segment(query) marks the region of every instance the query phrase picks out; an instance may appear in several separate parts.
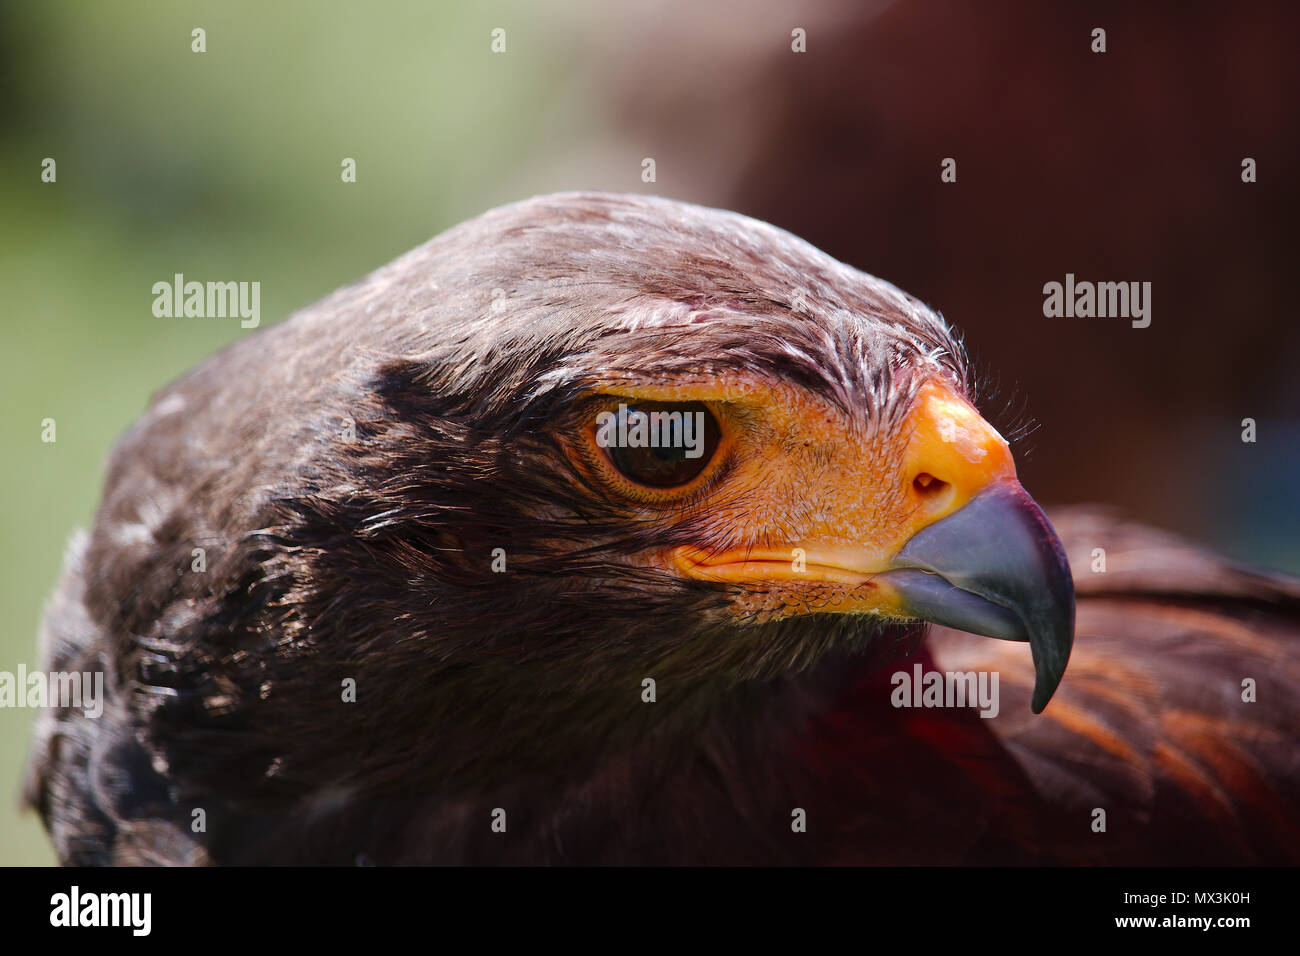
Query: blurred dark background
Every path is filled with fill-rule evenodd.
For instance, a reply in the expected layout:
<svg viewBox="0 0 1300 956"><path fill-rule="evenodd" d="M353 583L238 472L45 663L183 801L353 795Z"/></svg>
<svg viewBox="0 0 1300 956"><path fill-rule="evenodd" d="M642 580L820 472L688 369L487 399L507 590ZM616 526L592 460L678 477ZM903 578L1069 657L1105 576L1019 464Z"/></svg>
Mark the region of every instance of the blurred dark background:
<svg viewBox="0 0 1300 956"><path fill-rule="evenodd" d="M734 209L772 222L928 301L964 332L984 385L984 411L1005 430L1030 431L1016 446L1022 480L1042 503L1101 502L1254 563L1300 572L1300 328L1290 310L1297 252L1292 224L1300 210L1298 8L1258 3L822 2L488 3L78 3L0 4L0 287L4 292L0 492L0 671L37 666L34 635L68 535L94 515L104 455L157 388L242 333L238 320L154 318L151 284L172 277L261 281L263 325L279 319L466 217L529 194L579 188L648 192ZM0 864L52 861L36 819L14 809L31 711L0 709ZM1152 325L1136 330L1124 319L1044 318L1042 286L1069 273L1081 280L1152 282ZM357 159L357 183L340 182L342 158ZM41 443L41 419L57 419L57 443ZM1258 442L1241 442L1242 418L1257 420ZM57 182L40 182L43 158L57 160ZM957 182L940 182L940 162L956 159ZM1244 157L1257 160L1258 182L1241 182ZM191 52L193 28L206 29L207 53ZM1107 53L1090 52L1095 27L1106 29ZM506 29L506 53L491 52L491 30ZM792 29L807 31L807 53L791 51ZM656 182L641 181L645 157L655 159Z"/></svg>

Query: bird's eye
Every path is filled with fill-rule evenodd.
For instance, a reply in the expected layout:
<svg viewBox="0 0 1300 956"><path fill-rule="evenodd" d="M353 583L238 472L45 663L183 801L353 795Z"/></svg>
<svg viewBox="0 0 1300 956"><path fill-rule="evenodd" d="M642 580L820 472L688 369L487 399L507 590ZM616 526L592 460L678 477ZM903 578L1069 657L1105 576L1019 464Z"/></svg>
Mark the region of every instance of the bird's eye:
<svg viewBox="0 0 1300 956"><path fill-rule="evenodd" d="M599 413L596 418L595 441L608 457L611 463L624 478L639 485L660 489L674 488L688 484L702 473L712 458L719 443L720 431L717 420L704 403L697 402L642 402L630 405L621 402L617 408Z"/></svg>

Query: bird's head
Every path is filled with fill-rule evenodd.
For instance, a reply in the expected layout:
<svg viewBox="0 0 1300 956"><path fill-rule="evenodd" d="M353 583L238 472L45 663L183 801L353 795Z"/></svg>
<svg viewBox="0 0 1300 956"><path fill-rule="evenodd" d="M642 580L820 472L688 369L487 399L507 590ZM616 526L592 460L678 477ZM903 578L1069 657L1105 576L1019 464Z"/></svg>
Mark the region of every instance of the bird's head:
<svg viewBox="0 0 1300 956"><path fill-rule="evenodd" d="M800 696L800 680L852 669L852 657L919 636L921 620L1029 644L1037 674L1032 707L1042 710L1060 681L1071 648L1075 602L1066 557L1046 518L1020 486L1007 444L974 408L962 347L939 315L887 283L844 265L782 230L742 216L648 197L564 193L501 208L453 229L282 326L299 365L275 371L305 388L314 444L297 452L259 545L270 593L247 633L276 636L275 664L233 654L227 686L261 688L265 708L283 707L286 731L308 741L296 758L303 775L368 748L374 756L330 772L409 779L411 765L444 782L506 766L572 772L579 737L592 757L675 726L690 735L743 685L779 685ZM309 701L344 676L391 704L324 730ZM648 677L682 706L645 708L638 692ZM339 417L355 422L355 435L337 436ZM244 611L248 584L231 591ZM315 361L320 381L299 381ZM361 733L355 746L341 746L340 735Z"/></svg>
<svg viewBox="0 0 1300 956"><path fill-rule="evenodd" d="M589 685L638 675L751 679L807 668L828 650L860 647L893 622L932 621L1003 639L1028 641L1038 670L1033 708L1044 707L1062 676L1073 637L1073 590L1063 551L1046 519L1019 484L1008 444L973 406L963 351L941 317L886 282L845 266L787 233L744 216L643 197L567 193L505 207L463 225L376 275L375 289L388 289L396 276L416 273L423 279L415 292L357 295L380 301L366 310L408 354L384 364L372 388L380 403L360 425L370 436L349 454L365 476L348 475L350 520L392 584L400 581L402 619L418 621L434 655L447 663ZM340 568L336 579L364 580L375 568Z"/></svg>

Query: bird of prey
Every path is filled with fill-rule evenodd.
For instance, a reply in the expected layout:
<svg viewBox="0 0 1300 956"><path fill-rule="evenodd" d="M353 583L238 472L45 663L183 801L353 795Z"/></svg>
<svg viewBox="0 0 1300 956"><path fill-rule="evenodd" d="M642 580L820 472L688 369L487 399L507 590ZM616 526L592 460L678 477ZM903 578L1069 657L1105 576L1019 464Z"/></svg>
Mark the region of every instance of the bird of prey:
<svg viewBox="0 0 1300 956"><path fill-rule="evenodd" d="M1095 509L1060 512L1053 525L1020 485L1007 441L980 416L962 345L940 315L888 283L843 264L784 231L740 215L651 197L572 192L517 202L460 225L281 323L242 339L163 390L115 448L93 529L73 542L41 636L48 670L105 672L108 702L98 720L73 707L47 710L36 727L26 791L66 864L753 863L1209 863L1297 861L1300 584L1233 564Z"/></svg>

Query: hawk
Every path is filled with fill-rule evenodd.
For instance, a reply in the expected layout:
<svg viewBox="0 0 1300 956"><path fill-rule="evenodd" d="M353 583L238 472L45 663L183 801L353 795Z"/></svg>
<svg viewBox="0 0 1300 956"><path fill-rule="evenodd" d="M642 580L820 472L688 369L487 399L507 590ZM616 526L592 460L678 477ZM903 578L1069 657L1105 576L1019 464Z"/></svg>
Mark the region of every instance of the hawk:
<svg viewBox="0 0 1300 956"><path fill-rule="evenodd" d="M646 196L570 193L517 202L460 225L281 323L243 338L161 391L114 450L94 527L73 542L42 632L48 670L104 672L108 699L98 720L73 707L46 711L36 727L26 791L66 864L737 863L989 863L1296 862L1298 583L1242 567L1094 509L1062 512L1053 524L1019 484L1009 444L980 414L963 347L943 318L916 299L772 226L739 215ZM1106 574L1091 570L1095 548L1109 555Z"/></svg>

